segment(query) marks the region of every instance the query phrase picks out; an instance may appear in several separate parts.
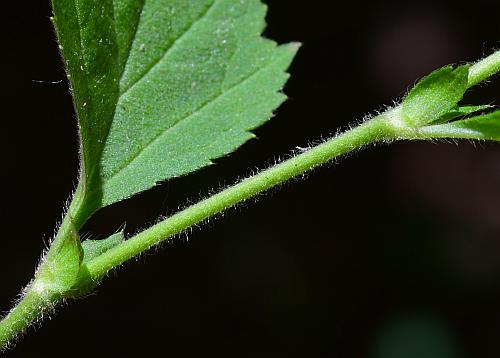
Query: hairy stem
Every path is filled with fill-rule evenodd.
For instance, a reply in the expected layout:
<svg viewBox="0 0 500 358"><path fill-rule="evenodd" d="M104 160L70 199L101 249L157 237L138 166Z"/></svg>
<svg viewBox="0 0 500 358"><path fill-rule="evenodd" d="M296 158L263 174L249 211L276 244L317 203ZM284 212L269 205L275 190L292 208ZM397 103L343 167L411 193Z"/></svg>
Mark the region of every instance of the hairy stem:
<svg viewBox="0 0 500 358"><path fill-rule="evenodd" d="M351 152L359 148L386 138L387 132L384 116L381 115L302 153L224 190L198 203L187 208L138 234L88 263L87 268L92 279L98 280L112 269L162 241L191 227L231 207L292 178L302 174L341 155Z"/></svg>
<svg viewBox="0 0 500 358"><path fill-rule="evenodd" d="M42 314L46 310L53 304L53 299L49 296L45 295L44 293L30 287L19 302L0 323L0 352L21 332L23 332L32 322L37 320Z"/></svg>
<svg viewBox="0 0 500 358"><path fill-rule="evenodd" d="M57 258L62 246L71 235L77 235L73 220L73 215L79 212L81 207L81 190L77 189L74 196L71 204L61 224L48 252L44 256L31 283L25 288L19 301L14 307L0 322L0 352L32 323L42 316L44 312L51 309L64 295L59 286L61 284L53 261Z"/></svg>
<svg viewBox="0 0 500 358"><path fill-rule="evenodd" d="M391 129L387 124L387 114L382 114L307 151L261 172L194 205L149 228L87 263L85 273L74 286L85 286L89 280L97 282L110 270L162 241L223 211L260 193L280 184L289 179L302 174L334 158L378 141L392 137ZM5 348L18 334L22 332L45 311L65 297L70 297L71 292L58 292L50 279L50 269L48 277L43 262L33 282L27 288L21 300L4 319L0 321L0 349ZM45 259L50 258L59 244L71 234L72 214L79 211L80 194L77 190L72 204Z"/></svg>
<svg viewBox="0 0 500 358"><path fill-rule="evenodd" d="M472 66L469 71L469 79L468 88L472 87L486 80L500 71L500 50L495 52L489 56L479 61Z"/></svg>

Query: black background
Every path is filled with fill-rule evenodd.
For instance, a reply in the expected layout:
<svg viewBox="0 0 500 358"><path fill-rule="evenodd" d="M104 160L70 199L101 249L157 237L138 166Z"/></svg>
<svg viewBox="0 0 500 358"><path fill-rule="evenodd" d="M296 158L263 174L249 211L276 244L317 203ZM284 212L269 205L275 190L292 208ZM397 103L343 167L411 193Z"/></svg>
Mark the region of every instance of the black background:
<svg viewBox="0 0 500 358"><path fill-rule="evenodd" d="M125 265L102 284L95 295L61 308L39 328L30 331L6 357L154 356L195 357L214 355L221 357L366 357L381 358L426 357L500 357L500 146L492 144L462 142L458 146L453 143L401 143L366 150L290 183L211 222ZM155 221L158 215L175 212L177 208L274 162L297 146L303 147L340 129L402 96L415 80L441 65L476 59L500 47L499 1L478 0L466 3L438 1L399 2L271 1L266 35L281 42L298 41L305 43L291 69L293 76L285 90L290 98L272 121L256 131L258 137L233 154L201 172L170 182L98 213L83 230L91 237L104 237L126 223L129 234ZM7 311L12 300L31 277L44 243L50 238L77 177L77 135L71 100L65 83L49 84L65 78L51 26L48 0L3 4L2 25L1 74L3 211L0 259L0 310ZM470 103L499 103L500 80L473 91L465 100ZM398 345L403 353L394 353Z"/></svg>

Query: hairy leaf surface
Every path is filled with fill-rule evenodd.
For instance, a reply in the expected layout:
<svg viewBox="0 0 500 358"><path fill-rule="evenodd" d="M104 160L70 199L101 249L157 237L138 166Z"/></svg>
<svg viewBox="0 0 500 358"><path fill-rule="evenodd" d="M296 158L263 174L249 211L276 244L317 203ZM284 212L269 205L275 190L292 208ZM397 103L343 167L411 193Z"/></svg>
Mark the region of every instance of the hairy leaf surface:
<svg viewBox="0 0 500 358"><path fill-rule="evenodd" d="M270 118L274 109L282 103L286 97L280 92L288 77L286 70L298 49L296 44L280 46L260 36L265 26L266 6L256 0L53 0L56 26L70 77L80 126L82 146L82 166L86 178L92 178L86 189L86 198L95 209L114 203L153 186L163 180L186 174L212 163L212 160L230 153L254 135L250 131Z"/></svg>
<svg viewBox="0 0 500 358"><path fill-rule="evenodd" d="M412 90L408 94L403 103L403 115L405 120L410 124L416 126L424 125L433 122L441 117L457 106L457 104L462 98L467 89L468 81L469 65L463 65L454 69L452 66L446 66L435 71L418 82Z"/></svg>

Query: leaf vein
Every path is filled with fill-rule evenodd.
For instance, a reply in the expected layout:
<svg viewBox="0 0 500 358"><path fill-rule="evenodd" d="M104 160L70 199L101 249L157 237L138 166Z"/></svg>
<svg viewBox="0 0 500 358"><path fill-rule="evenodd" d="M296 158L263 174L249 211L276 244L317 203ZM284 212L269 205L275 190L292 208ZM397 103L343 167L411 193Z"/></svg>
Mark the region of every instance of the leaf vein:
<svg viewBox="0 0 500 358"><path fill-rule="evenodd" d="M171 52L182 38L188 34L194 26L205 18L205 17L218 1L219 0L214 0L212 4L208 6L206 10L201 13L200 17L191 23L185 31L178 37L173 41L171 45L167 48L159 59L151 64L141 76L121 91L120 98L126 95L128 92L145 78L146 78L151 71L157 66L162 63L165 58L166 58L167 54Z"/></svg>
<svg viewBox="0 0 500 358"><path fill-rule="evenodd" d="M262 71L275 64L276 61L272 61L264 66L259 68L246 76L236 83L230 87L226 91L222 91L218 95L204 103L192 112L181 118L176 122L169 127L160 132L147 143L141 147L139 151L122 165L112 174L106 178L107 183L110 181L120 173L127 167L141 156L147 148L148 148L174 128L181 122L192 117L197 114L205 108L214 103L221 98L235 90L249 80L258 74Z"/></svg>

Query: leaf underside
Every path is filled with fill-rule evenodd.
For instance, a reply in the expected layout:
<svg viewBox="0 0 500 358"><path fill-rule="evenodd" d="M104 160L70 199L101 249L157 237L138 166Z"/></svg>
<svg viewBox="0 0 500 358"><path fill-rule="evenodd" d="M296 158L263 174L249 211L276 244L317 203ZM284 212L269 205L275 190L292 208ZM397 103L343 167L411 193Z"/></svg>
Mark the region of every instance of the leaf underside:
<svg viewBox="0 0 500 358"><path fill-rule="evenodd" d="M253 136L250 131L269 119L273 111L286 99L281 90L288 77L286 70L299 47L295 44L277 46L274 42L260 37L265 25L266 8L259 0L98 0L53 0L54 20L70 80L79 122L82 148L82 180L86 181L86 201L96 209L108 205L150 188L160 181L186 174L210 164L211 160L230 153Z"/></svg>

